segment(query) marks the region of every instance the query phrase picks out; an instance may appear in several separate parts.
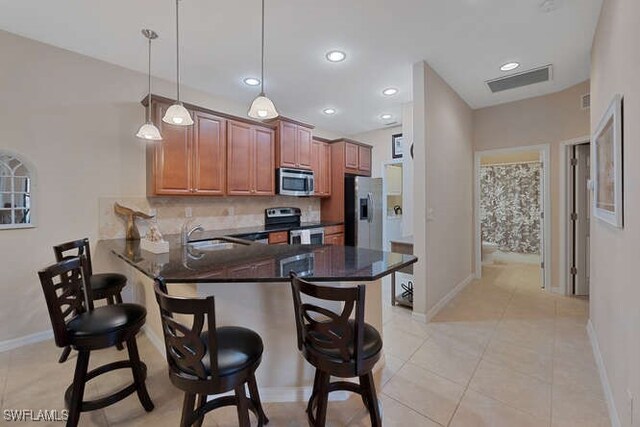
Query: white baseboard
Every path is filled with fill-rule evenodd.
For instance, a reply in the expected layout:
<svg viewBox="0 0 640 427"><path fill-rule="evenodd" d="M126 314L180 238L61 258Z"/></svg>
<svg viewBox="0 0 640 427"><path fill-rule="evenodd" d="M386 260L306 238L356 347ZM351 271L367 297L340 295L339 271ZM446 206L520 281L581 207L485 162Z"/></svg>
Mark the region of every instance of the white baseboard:
<svg viewBox="0 0 640 427"><path fill-rule="evenodd" d="M612 427L622 427L616 408L610 384L604 363L595 331L595 330L590 319L587 324L587 330L600 378L601 384L602 384Z"/></svg>
<svg viewBox="0 0 640 427"><path fill-rule="evenodd" d="M445 306L459 293L475 279L475 274L473 273L468 276L461 282L455 286L452 290L439 301L424 315L425 319L425 323L429 322L441 309Z"/></svg>
<svg viewBox="0 0 640 427"><path fill-rule="evenodd" d="M0 342L0 353L31 344L39 342L48 340L53 338L53 332L54 331L50 330L40 332L21 337L16 338Z"/></svg>

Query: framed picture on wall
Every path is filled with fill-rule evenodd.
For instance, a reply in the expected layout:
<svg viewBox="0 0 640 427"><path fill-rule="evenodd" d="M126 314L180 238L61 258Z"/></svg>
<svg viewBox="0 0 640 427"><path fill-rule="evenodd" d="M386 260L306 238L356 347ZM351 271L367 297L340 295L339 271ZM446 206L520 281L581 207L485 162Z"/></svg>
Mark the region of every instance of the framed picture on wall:
<svg viewBox="0 0 640 427"><path fill-rule="evenodd" d="M621 95L616 95L600 122L593 136L593 154L594 185L593 208L595 217L617 228L623 228L623 191L622 168L623 137L622 130L623 99Z"/></svg>
<svg viewBox="0 0 640 427"><path fill-rule="evenodd" d="M395 134L393 135L392 136L392 158L396 159L398 158L402 158L403 156L402 145L403 147L403 135L401 134Z"/></svg>

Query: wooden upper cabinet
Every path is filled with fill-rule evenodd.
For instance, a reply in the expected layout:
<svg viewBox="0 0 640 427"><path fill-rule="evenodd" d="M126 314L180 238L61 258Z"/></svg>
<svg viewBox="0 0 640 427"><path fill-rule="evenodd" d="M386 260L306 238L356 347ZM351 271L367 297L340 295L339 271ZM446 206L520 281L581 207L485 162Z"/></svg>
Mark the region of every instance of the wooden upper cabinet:
<svg viewBox="0 0 640 427"><path fill-rule="evenodd" d="M312 128L284 119L279 119L274 122L276 125L276 167L279 168L283 167L287 168L312 169L311 160L312 138Z"/></svg>
<svg viewBox="0 0 640 427"><path fill-rule="evenodd" d="M148 178L149 182L148 191L151 195L183 195L191 193L192 142L193 138L193 127L183 127L166 124L161 119L169 106L164 104L155 104L152 108L154 120L164 139L149 145L148 154L151 158L151 174Z"/></svg>
<svg viewBox="0 0 640 427"><path fill-rule="evenodd" d="M311 168L314 173L315 186L314 191L314 196L327 197L331 195L331 148L329 144L316 140L312 140L311 159Z"/></svg>
<svg viewBox="0 0 640 427"><path fill-rule="evenodd" d="M275 195L275 166L274 162L275 146L275 135L273 130L254 126L253 132L254 138L254 165L253 170L255 171L253 188L256 195Z"/></svg>
<svg viewBox="0 0 640 427"><path fill-rule="evenodd" d="M362 146L358 146L358 170L365 173L369 175L371 174L372 158L372 151L370 147Z"/></svg>
<svg viewBox="0 0 640 427"><path fill-rule="evenodd" d="M226 187L226 120L217 117L207 113L197 112L194 117L195 125L194 129L195 131L193 146L193 192L202 195L224 195Z"/></svg>
<svg viewBox="0 0 640 427"><path fill-rule="evenodd" d="M279 163L279 167L284 167L297 168L297 148L298 126L287 122L280 122L278 129L278 150L279 154L278 159Z"/></svg>
<svg viewBox="0 0 640 427"><path fill-rule="evenodd" d="M311 129L299 126L297 130L297 159L298 167L303 168L311 169L311 160L312 138L312 133Z"/></svg>
<svg viewBox="0 0 640 427"><path fill-rule="evenodd" d="M353 169L357 170L359 165L359 146L348 142L345 145L345 167L348 169Z"/></svg>
<svg viewBox="0 0 640 427"><path fill-rule="evenodd" d="M227 195L275 195L275 169L274 165L275 139L273 130L239 122L229 121L227 135Z"/></svg>
<svg viewBox="0 0 640 427"><path fill-rule="evenodd" d="M252 130L250 125L237 122L229 121L227 126L228 130L227 141L228 141L227 154L227 195L250 195L252 188L252 153L253 149L252 145Z"/></svg>
<svg viewBox="0 0 640 427"><path fill-rule="evenodd" d="M332 180L332 170L331 149L330 145L324 142L321 151L321 164L320 166L321 188L323 195L327 196L331 196Z"/></svg>

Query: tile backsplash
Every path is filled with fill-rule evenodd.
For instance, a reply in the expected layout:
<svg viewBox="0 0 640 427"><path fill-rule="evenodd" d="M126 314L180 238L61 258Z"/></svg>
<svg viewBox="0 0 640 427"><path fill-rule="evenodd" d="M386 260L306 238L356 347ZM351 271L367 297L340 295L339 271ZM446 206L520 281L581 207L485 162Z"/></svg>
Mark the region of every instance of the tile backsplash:
<svg viewBox="0 0 640 427"><path fill-rule="evenodd" d="M207 230L226 229L259 226L264 224L264 209L272 207L297 207L302 210L302 222L320 221L320 200L313 198L304 198L278 196L265 198L259 197L208 198L189 197L181 198L107 197L99 198L99 239L125 238L125 222L115 214L113 207L115 202L132 209L151 214L156 214L159 228L163 234L172 234L179 233L185 221L185 210L191 207L193 224L200 224ZM137 224L142 236L146 233L148 220L138 220Z"/></svg>

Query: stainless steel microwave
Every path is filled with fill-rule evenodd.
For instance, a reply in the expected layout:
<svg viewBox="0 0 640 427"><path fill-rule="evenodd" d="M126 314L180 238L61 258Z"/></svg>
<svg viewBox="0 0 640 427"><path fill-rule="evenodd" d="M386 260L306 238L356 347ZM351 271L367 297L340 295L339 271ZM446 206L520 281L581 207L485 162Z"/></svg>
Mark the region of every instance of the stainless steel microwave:
<svg viewBox="0 0 640 427"><path fill-rule="evenodd" d="M314 193L314 175L313 171L287 168L281 168L277 170L277 192L279 195L298 196L312 196Z"/></svg>

